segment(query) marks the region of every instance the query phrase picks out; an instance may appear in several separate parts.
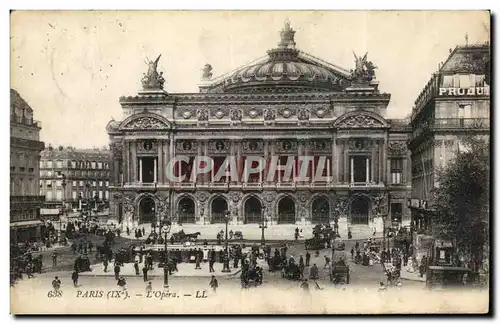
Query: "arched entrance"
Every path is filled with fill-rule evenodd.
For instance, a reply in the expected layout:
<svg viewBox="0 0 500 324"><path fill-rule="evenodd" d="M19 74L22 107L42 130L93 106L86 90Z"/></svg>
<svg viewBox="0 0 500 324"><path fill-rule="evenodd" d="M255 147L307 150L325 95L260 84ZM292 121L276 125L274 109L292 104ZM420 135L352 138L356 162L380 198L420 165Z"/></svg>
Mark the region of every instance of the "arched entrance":
<svg viewBox="0 0 500 324"><path fill-rule="evenodd" d="M195 223L195 204L193 199L189 197L184 197L179 201L178 206L178 218L180 223Z"/></svg>
<svg viewBox="0 0 500 324"><path fill-rule="evenodd" d="M351 224L368 225L369 223L369 211L370 203L368 199L364 197L357 197L352 201L350 210Z"/></svg>
<svg viewBox="0 0 500 324"><path fill-rule="evenodd" d="M278 223L281 224L294 224L295 222L295 214L296 212L295 203L293 199L289 197L283 197L278 203Z"/></svg>
<svg viewBox="0 0 500 324"><path fill-rule="evenodd" d="M139 203L139 223L151 223L156 220L155 211L155 203L153 199L153 198L147 196L147 197L142 198Z"/></svg>
<svg viewBox="0 0 500 324"><path fill-rule="evenodd" d="M219 196L212 200L211 207L211 223L224 223L224 215L227 210L228 212L228 204L226 200L222 197Z"/></svg>
<svg viewBox="0 0 500 324"><path fill-rule="evenodd" d="M330 219L330 204L327 198L323 196L322 196L315 198L312 203L312 207L311 210L312 214L311 217L312 223L317 224L329 223Z"/></svg>
<svg viewBox="0 0 500 324"><path fill-rule="evenodd" d="M248 224L254 223L258 223L261 221L262 217L262 205L261 201L257 198L253 196L252 196L245 201L244 207L245 223Z"/></svg>

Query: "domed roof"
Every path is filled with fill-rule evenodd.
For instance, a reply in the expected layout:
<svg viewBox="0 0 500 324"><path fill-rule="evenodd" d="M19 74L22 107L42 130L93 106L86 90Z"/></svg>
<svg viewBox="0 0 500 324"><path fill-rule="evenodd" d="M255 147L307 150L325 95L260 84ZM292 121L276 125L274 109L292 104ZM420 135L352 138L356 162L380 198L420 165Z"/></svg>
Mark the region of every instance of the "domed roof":
<svg viewBox="0 0 500 324"><path fill-rule="evenodd" d="M291 29L288 21L281 33L281 40L276 49L269 50L267 59L260 62L248 65L238 69L232 73L214 82L210 88L217 92L221 90L225 92L271 92L304 91L342 91L349 83L349 72L345 70L324 62L296 49L294 38L295 31ZM206 89L210 92L211 89Z"/></svg>

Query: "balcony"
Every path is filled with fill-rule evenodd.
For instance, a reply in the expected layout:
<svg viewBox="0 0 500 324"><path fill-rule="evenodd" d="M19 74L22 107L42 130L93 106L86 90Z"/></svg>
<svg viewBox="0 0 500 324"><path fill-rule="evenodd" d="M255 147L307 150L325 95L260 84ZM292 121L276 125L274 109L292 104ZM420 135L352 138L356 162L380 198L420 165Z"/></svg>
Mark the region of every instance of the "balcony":
<svg viewBox="0 0 500 324"><path fill-rule="evenodd" d="M41 203L45 202L45 196L35 195L28 195L26 196L10 196L10 202L11 204L26 203Z"/></svg>
<svg viewBox="0 0 500 324"><path fill-rule="evenodd" d="M260 182L244 182L242 186L242 189L253 190L261 190L262 188L262 183Z"/></svg>
<svg viewBox="0 0 500 324"><path fill-rule="evenodd" d="M294 182L280 182L276 183L276 189L287 190L295 190L296 188L296 183Z"/></svg>
<svg viewBox="0 0 500 324"><path fill-rule="evenodd" d="M209 188L215 190L227 190L229 185L228 183L224 182L212 182L209 184Z"/></svg>
<svg viewBox="0 0 500 324"><path fill-rule="evenodd" d="M366 190L367 189L379 188L383 188L386 186L382 183L368 182L352 182L348 184L349 189L353 190L360 189Z"/></svg>
<svg viewBox="0 0 500 324"><path fill-rule="evenodd" d="M20 116L15 115L11 115L11 122L25 125L35 127L41 128L41 122L39 121L33 120L32 118L28 118Z"/></svg>
<svg viewBox="0 0 500 324"><path fill-rule="evenodd" d="M438 118L434 120L433 130L465 130L463 129L470 130L490 130L490 120L487 118Z"/></svg>
<svg viewBox="0 0 500 324"><path fill-rule="evenodd" d="M330 183L328 182L312 182L310 183L309 184L309 188L313 190L315 189L319 189L323 190L328 188L330 187Z"/></svg>

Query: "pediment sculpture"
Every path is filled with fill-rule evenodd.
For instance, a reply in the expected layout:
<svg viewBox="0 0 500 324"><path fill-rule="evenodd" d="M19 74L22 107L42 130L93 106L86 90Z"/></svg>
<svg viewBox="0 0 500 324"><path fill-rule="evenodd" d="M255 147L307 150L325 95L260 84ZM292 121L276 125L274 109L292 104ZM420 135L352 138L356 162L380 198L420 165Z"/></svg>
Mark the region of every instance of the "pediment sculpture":
<svg viewBox="0 0 500 324"><path fill-rule="evenodd" d="M171 128L167 124L160 120L156 118L148 116L144 116L146 117L141 117L134 119L126 125L123 127L126 129L162 129Z"/></svg>
<svg viewBox="0 0 500 324"><path fill-rule="evenodd" d="M381 127L385 126L381 121L369 115L365 114L356 114L358 115L354 115L347 117L339 122L336 126L342 128L364 128L377 127Z"/></svg>

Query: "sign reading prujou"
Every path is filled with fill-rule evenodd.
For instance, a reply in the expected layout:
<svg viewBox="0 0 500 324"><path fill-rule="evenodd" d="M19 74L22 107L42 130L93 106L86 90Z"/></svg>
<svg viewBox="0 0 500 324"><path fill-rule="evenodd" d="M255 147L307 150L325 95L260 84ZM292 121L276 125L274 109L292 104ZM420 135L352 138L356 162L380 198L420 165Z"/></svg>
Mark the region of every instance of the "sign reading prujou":
<svg viewBox="0 0 500 324"><path fill-rule="evenodd" d="M439 95L442 96L476 96L489 95L489 87L473 87L471 88L439 88Z"/></svg>

